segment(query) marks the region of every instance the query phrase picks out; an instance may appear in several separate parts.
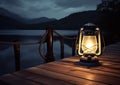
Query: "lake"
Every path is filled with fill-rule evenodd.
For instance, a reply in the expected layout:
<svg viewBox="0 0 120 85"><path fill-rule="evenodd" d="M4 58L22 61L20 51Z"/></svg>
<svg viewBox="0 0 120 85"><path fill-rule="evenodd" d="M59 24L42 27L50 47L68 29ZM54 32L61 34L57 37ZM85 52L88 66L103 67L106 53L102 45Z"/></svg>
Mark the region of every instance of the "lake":
<svg viewBox="0 0 120 85"><path fill-rule="evenodd" d="M45 32L45 30L0 30L0 41L9 41L11 42L17 40L21 42L36 42L40 41L41 37ZM39 53L39 44L34 44L36 45L21 45L20 48L21 52L20 53L21 63L20 61L21 65L21 69L23 69L27 68L41 64L45 63L44 62L44 61L41 57ZM0 45L0 75L7 74L5 73L10 73L15 71L15 67L14 52L13 45ZM54 47L53 46L55 60L59 60L60 58L60 52L59 54L60 48L60 44L58 40L56 40L53 45ZM76 35L78 31L77 30L73 31L75 30L56 30L58 33L64 36L67 36ZM64 45L65 47L65 57L67 57L71 56L71 51L72 51L71 47L66 44ZM43 44L42 52L45 54L46 54L46 44ZM56 36L55 33L54 36Z"/></svg>

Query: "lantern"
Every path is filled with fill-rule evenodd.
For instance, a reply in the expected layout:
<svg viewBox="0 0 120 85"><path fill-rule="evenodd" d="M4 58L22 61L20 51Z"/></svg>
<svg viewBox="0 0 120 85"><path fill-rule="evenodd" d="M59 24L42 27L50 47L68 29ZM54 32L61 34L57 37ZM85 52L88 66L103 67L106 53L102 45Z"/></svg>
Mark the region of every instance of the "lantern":
<svg viewBox="0 0 120 85"><path fill-rule="evenodd" d="M91 23L88 23L84 25L80 30L78 36L77 51L77 52L80 57L80 61L83 62L98 62L98 57L101 53L101 40L100 29L95 25Z"/></svg>

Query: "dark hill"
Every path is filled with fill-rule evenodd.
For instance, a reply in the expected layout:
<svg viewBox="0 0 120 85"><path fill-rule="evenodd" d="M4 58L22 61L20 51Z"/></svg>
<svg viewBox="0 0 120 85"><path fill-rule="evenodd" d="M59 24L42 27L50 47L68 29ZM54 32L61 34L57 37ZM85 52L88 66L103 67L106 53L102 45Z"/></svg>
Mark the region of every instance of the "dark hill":
<svg viewBox="0 0 120 85"><path fill-rule="evenodd" d="M49 28L56 29L71 30L79 30L79 28L83 26L85 24L89 22L92 23L96 24L101 30L101 31L106 34L104 34L105 40L107 42L106 44L110 43L117 42L120 40L119 35L120 37L120 30L119 32L120 26L120 19L119 12L103 11L84 11L86 12L82 12L74 13L66 17L59 20L45 23L39 24L34 24L30 25L30 28L40 28L44 29Z"/></svg>
<svg viewBox="0 0 120 85"><path fill-rule="evenodd" d="M26 25L24 24L23 23L16 20L12 18L0 15L0 29L13 29L18 28L18 29L24 26Z"/></svg>
<svg viewBox="0 0 120 85"><path fill-rule="evenodd" d="M44 29L46 28L61 29L77 29L83 26L84 24L89 22L92 23L96 24L97 26L105 30L114 30L114 28L120 27L119 24L119 20L120 22L119 18L119 14L117 13L108 12L96 11L86 11L84 12L80 12L72 14L66 17L59 20L45 23L39 24L33 24L29 26L32 28L40 28Z"/></svg>
<svg viewBox="0 0 120 85"><path fill-rule="evenodd" d="M4 28L15 29L15 28L18 29L44 29L48 28L59 29L69 29L67 30L74 29L78 29L88 22L96 24L96 25L102 29L111 31L112 32L119 32L118 29L120 26L119 27L120 19L119 13L113 12L99 11L93 10L95 11L86 11L82 12L74 13L59 20L51 19L49 19L45 17L29 20L26 19L26 20L20 17L15 14L8 11L4 9L1 9L0 7L1 12L0 10L0 29Z"/></svg>
<svg viewBox="0 0 120 85"><path fill-rule="evenodd" d="M30 24L36 24L46 22L53 21L57 20L54 18L40 17L41 18L30 19L24 18L16 14L11 12L6 9L2 8L0 8L0 29L27 29L27 26L28 28Z"/></svg>

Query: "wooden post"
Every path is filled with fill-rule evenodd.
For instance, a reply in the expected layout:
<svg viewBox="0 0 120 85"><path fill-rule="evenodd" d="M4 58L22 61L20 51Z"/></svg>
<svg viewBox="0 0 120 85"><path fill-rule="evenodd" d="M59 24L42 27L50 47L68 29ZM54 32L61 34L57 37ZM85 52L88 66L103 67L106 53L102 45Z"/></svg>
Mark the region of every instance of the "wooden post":
<svg viewBox="0 0 120 85"><path fill-rule="evenodd" d="M60 39L61 51L61 59L65 58L64 57L64 38L62 36Z"/></svg>
<svg viewBox="0 0 120 85"><path fill-rule="evenodd" d="M15 61L15 67L16 71L19 71L20 69L20 45L18 41L15 41L14 48Z"/></svg>
<svg viewBox="0 0 120 85"><path fill-rule="evenodd" d="M53 50L53 30L52 29L48 29L47 40L47 49L46 62L49 62L54 61Z"/></svg>
<svg viewBox="0 0 120 85"><path fill-rule="evenodd" d="M75 56L75 42L73 40L72 49L72 56Z"/></svg>

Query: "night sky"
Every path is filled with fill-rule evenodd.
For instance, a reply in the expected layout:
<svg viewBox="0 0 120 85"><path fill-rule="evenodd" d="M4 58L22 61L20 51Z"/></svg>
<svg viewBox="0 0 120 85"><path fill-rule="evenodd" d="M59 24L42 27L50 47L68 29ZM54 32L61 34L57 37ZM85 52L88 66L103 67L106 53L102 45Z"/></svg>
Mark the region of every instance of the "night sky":
<svg viewBox="0 0 120 85"><path fill-rule="evenodd" d="M44 17L55 18L59 19L64 17L72 13L77 12L89 10L94 10L96 9L96 5L100 3L102 1L100 0L0 0L0 7L7 9L12 12L18 14L23 17L28 18L35 18Z"/></svg>

